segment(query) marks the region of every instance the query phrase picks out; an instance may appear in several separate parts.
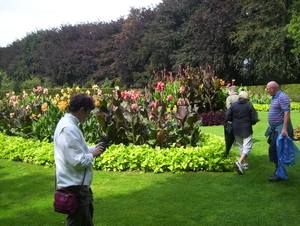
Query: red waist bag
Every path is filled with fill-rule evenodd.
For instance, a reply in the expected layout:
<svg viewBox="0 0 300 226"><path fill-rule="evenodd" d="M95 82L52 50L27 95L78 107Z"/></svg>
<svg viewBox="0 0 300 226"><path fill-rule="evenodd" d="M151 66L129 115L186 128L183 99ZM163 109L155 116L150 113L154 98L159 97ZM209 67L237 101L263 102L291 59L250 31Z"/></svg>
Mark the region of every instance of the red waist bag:
<svg viewBox="0 0 300 226"><path fill-rule="evenodd" d="M76 212L78 210L79 206L78 196L77 194L66 189L60 188L59 188L55 190L54 196L54 200L53 204L54 208L54 211L65 214L72 214Z"/></svg>

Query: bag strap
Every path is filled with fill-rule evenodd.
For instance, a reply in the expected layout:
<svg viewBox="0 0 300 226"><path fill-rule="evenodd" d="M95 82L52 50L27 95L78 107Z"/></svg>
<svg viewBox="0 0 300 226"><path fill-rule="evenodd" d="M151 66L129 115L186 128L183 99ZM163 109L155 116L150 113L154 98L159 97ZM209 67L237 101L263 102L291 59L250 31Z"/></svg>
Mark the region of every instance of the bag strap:
<svg viewBox="0 0 300 226"><path fill-rule="evenodd" d="M85 167L84 176L80 187L80 191L82 187L85 179L86 173L86 169ZM56 172L55 173L55 184L54 188L56 189L57 185L57 181L56 183L57 179L56 181L57 177Z"/></svg>

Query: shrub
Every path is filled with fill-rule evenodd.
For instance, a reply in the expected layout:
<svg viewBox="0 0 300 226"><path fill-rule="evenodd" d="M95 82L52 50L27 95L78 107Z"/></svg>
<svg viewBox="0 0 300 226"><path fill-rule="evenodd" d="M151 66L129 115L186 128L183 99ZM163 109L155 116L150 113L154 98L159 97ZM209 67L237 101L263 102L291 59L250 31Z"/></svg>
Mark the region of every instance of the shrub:
<svg viewBox="0 0 300 226"><path fill-rule="evenodd" d="M232 152L227 156L225 153L224 139L212 134L201 134L203 142L200 147L192 148L186 148L173 146L165 149L156 148L152 148L148 145L135 145L131 144L127 146L122 144L118 145L113 145L108 148L105 153L95 160L94 168L99 170L114 171L131 171L152 172L156 173L165 172L200 171L213 171L217 172L228 171L232 171L232 165L237 156ZM31 139L26 139L19 137L8 136L0 132L0 158L9 159L15 161L21 161L34 164L44 165L50 167L54 167L54 148L53 143L41 142Z"/></svg>
<svg viewBox="0 0 300 226"><path fill-rule="evenodd" d="M208 126L219 125L223 125L225 123L226 119L226 111L211 111L207 113L203 113L201 114L200 115L202 122L202 126Z"/></svg>

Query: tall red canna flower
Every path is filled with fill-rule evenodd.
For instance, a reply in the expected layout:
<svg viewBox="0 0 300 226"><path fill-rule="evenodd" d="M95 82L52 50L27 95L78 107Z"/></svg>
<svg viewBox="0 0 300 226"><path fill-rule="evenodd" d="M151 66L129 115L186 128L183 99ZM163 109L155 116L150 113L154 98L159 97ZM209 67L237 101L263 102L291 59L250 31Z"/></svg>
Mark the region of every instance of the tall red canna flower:
<svg viewBox="0 0 300 226"><path fill-rule="evenodd" d="M181 86L179 91L181 92L179 93L184 93L185 89L183 86Z"/></svg>
<svg viewBox="0 0 300 226"><path fill-rule="evenodd" d="M167 94L167 99L168 101L172 101L174 98L170 93L168 96Z"/></svg>
<svg viewBox="0 0 300 226"><path fill-rule="evenodd" d="M162 82L158 82L156 89L158 91L163 91L164 89L165 84Z"/></svg>

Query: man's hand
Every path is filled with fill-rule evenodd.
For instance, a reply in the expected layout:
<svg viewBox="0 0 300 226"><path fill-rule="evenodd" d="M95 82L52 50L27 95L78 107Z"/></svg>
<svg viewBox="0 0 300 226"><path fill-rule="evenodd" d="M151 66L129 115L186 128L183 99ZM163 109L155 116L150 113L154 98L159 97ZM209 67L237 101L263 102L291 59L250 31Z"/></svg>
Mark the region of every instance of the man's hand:
<svg viewBox="0 0 300 226"><path fill-rule="evenodd" d="M288 136L288 134L287 129L282 128L281 134L283 135L281 136L285 136L283 137Z"/></svg>
<svg viewBox="0 0 300 226"><path fill-rule="evenodd" d="M100 156L104 151L104 147L100 146L96 146L96 148L90 153L95 157Z"/></svg>

